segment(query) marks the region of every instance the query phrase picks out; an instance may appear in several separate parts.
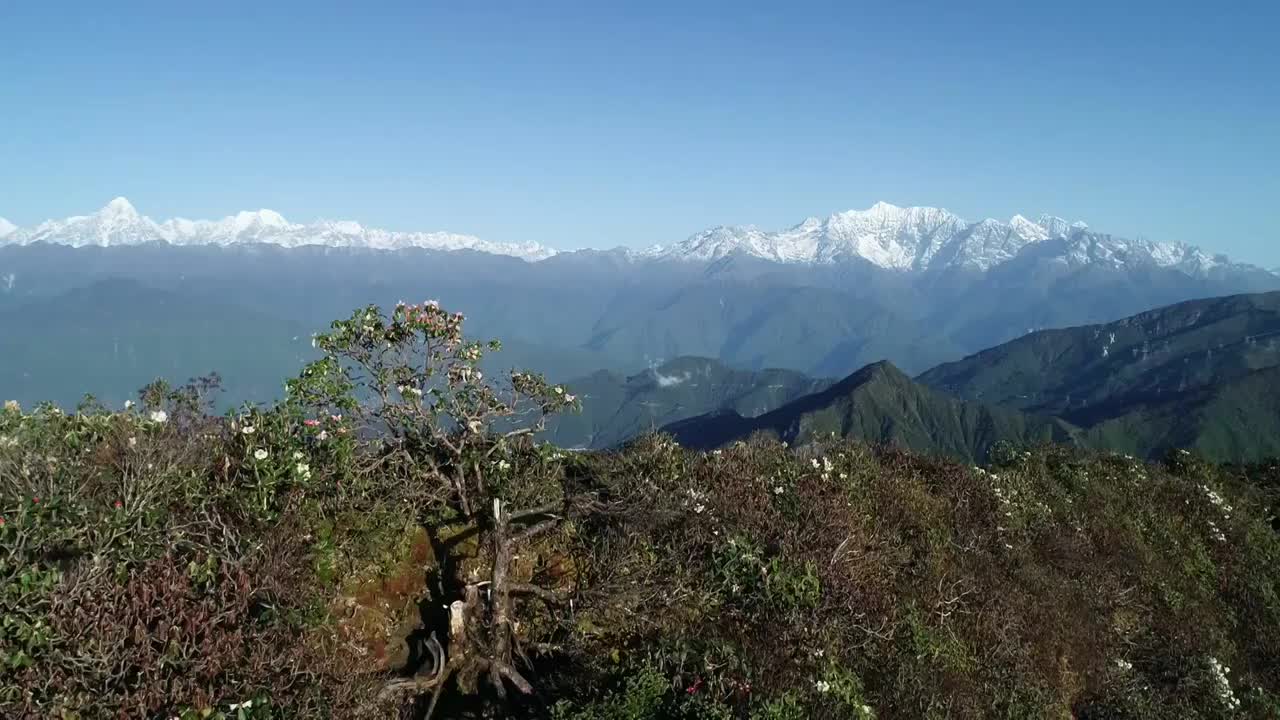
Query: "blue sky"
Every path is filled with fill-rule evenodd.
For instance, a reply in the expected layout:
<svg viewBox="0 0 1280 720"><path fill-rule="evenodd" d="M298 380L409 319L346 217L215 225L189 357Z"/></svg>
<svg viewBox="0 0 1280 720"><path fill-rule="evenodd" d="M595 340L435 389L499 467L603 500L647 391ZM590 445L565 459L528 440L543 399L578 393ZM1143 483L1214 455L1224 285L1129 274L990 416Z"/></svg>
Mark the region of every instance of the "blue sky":
<svg viewBox="0 0 1280 720"><path fill-rule="evenodd" d="M270 3L0 3L0 215L22 225L95 209L119 194L153 217L220 217L241 209L270 207L297 221L329 216L395 229L447 229L501 241L533 240L560 248L669 243L714 223L750 223L772 228L878 201L946 207L970 219L1051 212L1121 235L1188 241L1271 267L1280 263L1280 55L1274 35L1280 14L1274 3L1045 3L540 2Z"/></svg>

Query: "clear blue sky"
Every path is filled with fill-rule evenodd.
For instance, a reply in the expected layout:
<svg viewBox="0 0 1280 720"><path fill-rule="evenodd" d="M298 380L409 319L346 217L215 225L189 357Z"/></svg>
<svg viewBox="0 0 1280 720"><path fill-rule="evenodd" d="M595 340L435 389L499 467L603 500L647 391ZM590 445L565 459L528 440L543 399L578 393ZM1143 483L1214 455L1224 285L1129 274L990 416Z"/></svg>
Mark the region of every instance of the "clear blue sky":
<svg viewBox="0 0 1280 720"><path fill-rule="evenodd" d="M473 2L335 3L0 2L0 214L21 225L95 209L121 193L152 217L220 217L240 209L270 207L297 221L324 216L395 229L447 229L501 241L531 240L562 247L667 244L714 223L751 223L772 228L878 201L943 206L971 219L1051 212L1123 235L1187 241L1268 266L1280 265L1280 12L1275 3L982 2Z"/></svg>

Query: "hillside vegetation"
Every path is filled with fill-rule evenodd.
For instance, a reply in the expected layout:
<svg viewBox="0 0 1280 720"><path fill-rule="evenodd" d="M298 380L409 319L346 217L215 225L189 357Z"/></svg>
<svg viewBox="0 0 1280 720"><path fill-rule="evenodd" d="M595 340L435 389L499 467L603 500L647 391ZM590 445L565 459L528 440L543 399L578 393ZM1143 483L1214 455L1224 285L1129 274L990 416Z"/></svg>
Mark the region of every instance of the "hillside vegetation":
<svg viewBox="0 0 1280 720"><path fill-rule="evenodd" d="M796 446L835 436L943 455L964 461L986 460L992 447L1001 441L1025 445L1047 442L1077 444L1079 431L1060 420L954 398L917 383L889 363L883 361L867 367L824 390L799 398L759 417L745 418L733 411L721 411L675 423L664 428L684 446L701 449L713 449L758 432Z"/></svg>
<svg viewBox="0 0 1280 720"><path fill-rule="evenodd" d="M1150 311L1112 323L1037 332L955 362L946 363L919 376L916 380L946 393L1024 411L1055 416L1087 429L1090 443L1143 455L1158 455L1174 447L1194 447L1209 457L1225 461L1258 460L1276 456L1275 434L1267 431L1280 421L1271 382L1280 364L1280 291L1190 301Z"/></svg>
<svg viewBox="0 0 1280 720"><path fill-rule="evenodd" d="M487 377L479 368L488 347L463 340L461 316L427 305L361 309L316 339L320 357L289 383L285 401L212 417L205 411L209 388L151 386L124 412L87 404L78 412L6 406L0 422L0 718L117 718L654 718L1272 718L1280 714L1280 540L1275 512L1280 482L1277 466L1217 467L1180 451L1157 463L1051 445L993 447L987 468L845 440L792 448L763 436L709 453L682 448L665 435L647 435L616 451L572 453L533 441L542 421L579 405L571 391L522 372Z"/></svg>

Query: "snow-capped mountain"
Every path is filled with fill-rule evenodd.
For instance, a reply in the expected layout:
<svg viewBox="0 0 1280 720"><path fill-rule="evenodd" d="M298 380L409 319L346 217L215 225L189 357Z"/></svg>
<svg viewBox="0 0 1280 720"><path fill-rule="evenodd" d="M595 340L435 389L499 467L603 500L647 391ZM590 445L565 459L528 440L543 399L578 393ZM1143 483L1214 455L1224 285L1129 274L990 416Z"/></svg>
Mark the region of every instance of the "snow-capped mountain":
<svg viewBox="0 0 1280 720"><path fill-rule="evenodd" d="M929 207L900 207L880 201L868 209L839 212L822 219L812 218L786 230L774 232L747 226L720 226L705 230L671 246L656 245L644 250L619 249L622 257L635 261L655 260L709 262L737 253L787 264L831 264L861 259L886 270L924 272L955 268L986 272L1012 259L1029 246L1054 241L1045 259L1070 266L1103 265L1114 267L1149 265L1176 269L1195 277L1221 267L1251 268L1187 245L1124 239L1093 231L1086 224L1044 214L1034 221L1018 214L1006 222L993 219L970 222L944 209ZM33 228L17 228L0 217L0 245L25 245L41 242L75 246L109 246L161 242L177 245L229 245L262 243L291 248L310 245L390 250L418 247L445 251L468 250L515 257L532 262L554 257L559 251L534 243L505 244L486 241L473 236L442 232L403 232L366 228L356 222L321 220L305 224L292 223L273 210L246 211L218 220L169 219L159 223L141 214L122 196L93 214L46 221Z"/></svg>
<svg viewBox="0 0 1280 720"><path fill-rule="evenodd" d="M366 228L355 222L321 220L307 224L292 223L273 210L246 211L217 221L174 219L158 222L139 214L126 198L118 197L94 214L47 221L33 228L4 230L8 223L0 222L0 244L28 244L40 242L69 245L74 247L131 245L152 242L165 242L176 245L227 245L261 243L290 247L311 245L392 250L407 248L421 248L450 251L471 250L535 261L555 255L556 251L535 243L507 244L489 242L472 236L443 232L400 232Z"/></svg>
<svg viewBox="0 0 1280 720"><path fill-rule="evenodd" d="M991 219L971 223L946 210L929 207L900 207L880 201L867 210L852 210L831 215L825 219L811 218L787 230L772 233L749 226L722 226L705 230L676 245L645 251L651 258L708 261L739 253L784 263L830 263L859 258L885 269L905 271L926 271L955 267L986 271L1011 259L1029 245L1058 239L1065 248L1055 258L1072 266L1103 263L1116 266L1140 263L1176 268L1194 276L1230 262L1183 244L1128 240L1090 231L1087 224L1043 214L1036 222L1017 214L1007 222Z"/></svg>

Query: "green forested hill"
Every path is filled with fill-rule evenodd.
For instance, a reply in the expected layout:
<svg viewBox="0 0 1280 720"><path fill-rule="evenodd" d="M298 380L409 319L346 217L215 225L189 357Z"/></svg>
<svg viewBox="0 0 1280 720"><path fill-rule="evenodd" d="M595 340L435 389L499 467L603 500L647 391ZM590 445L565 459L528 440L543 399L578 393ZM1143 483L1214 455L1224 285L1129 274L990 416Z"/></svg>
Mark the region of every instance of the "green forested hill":
<svg viewBox="0 0 1280 720"><path fill-rule="evenodd" d="M1280 367L1271 367L1247 373L1240 377L1170 397L1129 407L1125 413L1099 422L1088 429L1086 437L1089 444L1147 457L1156 457L1173 448L1192 449L1207 457L1228 461L1256 461L1280 457Z"/></svg>
<svg viewBox="0 0 1280 720"><path fill-rule="evenodd" d="M752 420L724 412L675 423L665 428L684 446L710 448L761 431L798 445L832 435L946 455L970 461L985 459L992 445L1002 440L1024 445L1048 441L1072 444L1078 442L1078 431L1062 421L950 397L915 382L886 361L869 366L825 390L794 401Z"/></svg>
<svg viewBox="0 0 1280 720"><path fill-rule="evenodd" d="M1280 374L1280 293L1273 292L1188 302L1162 308L1113 323L1038 332L921 374L919 382L958 396L1020 410L1055 415L1089 431L1083 437L1091 445L1153 457L1173 447L1195 448L1221 461L1259 460L1280 454L1275 428L1280 426L1280 391L1274 389Z"/></svg>

